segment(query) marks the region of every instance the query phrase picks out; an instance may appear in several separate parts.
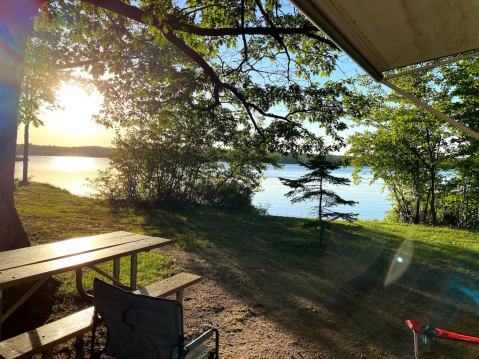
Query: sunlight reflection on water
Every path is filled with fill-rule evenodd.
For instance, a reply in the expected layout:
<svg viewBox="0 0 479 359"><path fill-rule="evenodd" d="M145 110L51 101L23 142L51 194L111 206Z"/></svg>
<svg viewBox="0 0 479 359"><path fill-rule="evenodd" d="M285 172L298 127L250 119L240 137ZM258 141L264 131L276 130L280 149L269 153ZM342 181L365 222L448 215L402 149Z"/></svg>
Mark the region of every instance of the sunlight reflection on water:
<svg viewBox="0 0 479 359"><path fill-rule="evenodd" d="M32 181L43 183L47 183L57 187L65 189L76 195L87 196L94 191L88 185L86 178L93 178L97 176L97 170L103 170L107 167L109 160L105 158L46 156L30 156L29 167L29 171L28 175L32 177ZM15 177L22 177L22 162L16 162L15 171Z"/></svg>
<svg viewBox="0 0 479 359"><path fill-rule="evenodd" d="M52 157L51 166L52 170L57 170L69 172L75 172L90 171L94 170L94 166L95 158L85 157Z"/></svg>

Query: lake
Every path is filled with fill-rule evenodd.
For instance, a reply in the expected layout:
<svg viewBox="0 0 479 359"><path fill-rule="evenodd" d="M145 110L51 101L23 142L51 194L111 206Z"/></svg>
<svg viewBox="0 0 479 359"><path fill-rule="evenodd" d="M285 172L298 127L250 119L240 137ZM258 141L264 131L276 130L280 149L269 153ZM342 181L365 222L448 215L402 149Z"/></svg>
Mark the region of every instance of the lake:
<svg viewBox="0 0 479 359"><path fill-rule="evenodd" d="M102 170L107 167L109 159L103 158L52 156L31 156L29 163L29 174L33 181L47 183L67 190L73 194L83 196L89 195L92 191L85 178L94 178L98 170ZM268 169L265 174L267 178L263 183L263 191L256 194L253 200L253 204L268 207L268 213L272 215L296 217L315 217L311 212L311 203L299 203L292 205L284 195L289 189L280 182L278 177L296 179L306 173L305 169L295 164L286 164L282 170ZM390 210L390 203L386 201L387 193L381 194L382 181L378 181L370 185L368 178L357 185L343 186L334 188L338 195L347 200L353 200L359 202L355 207L338 206L336 212L350 212L359 213L359 219L383 219L386 211ZM333 172L334 176L352 178L353 167L339 169ZM15 177L22 178L22 162L16 162Z"/></svg>

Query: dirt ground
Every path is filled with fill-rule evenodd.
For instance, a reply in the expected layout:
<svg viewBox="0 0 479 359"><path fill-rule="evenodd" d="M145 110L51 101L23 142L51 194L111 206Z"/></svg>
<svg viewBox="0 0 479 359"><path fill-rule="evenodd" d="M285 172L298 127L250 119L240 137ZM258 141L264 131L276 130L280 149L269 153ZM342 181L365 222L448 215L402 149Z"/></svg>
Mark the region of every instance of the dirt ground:
<svg viewBox="0 0 479 359"><path fill-rule="evenodd" d="M203 276L203 282L185 292L185 327L187 336L193 338L212 327L219 329L221 334L221 359L248 358L339 358L413 358L413 335L404 322L408 318L416 321L429 320L444 326L473 335L479 335L477 307L473 304L448 293L448 284L452 282L448 275L428 266L412 266L399 282L387 289L383 285L387 263L375 263L351 280L351 273L322 273L322 279L318 275L317 268L281 265L262 254L249 254L244 260L229 256L217 249L210 249L201 255L168 249L167 254L175 257L181 270ZM478 346L443 340L432 346L422 348L421 358L478 358Z"/></svg>

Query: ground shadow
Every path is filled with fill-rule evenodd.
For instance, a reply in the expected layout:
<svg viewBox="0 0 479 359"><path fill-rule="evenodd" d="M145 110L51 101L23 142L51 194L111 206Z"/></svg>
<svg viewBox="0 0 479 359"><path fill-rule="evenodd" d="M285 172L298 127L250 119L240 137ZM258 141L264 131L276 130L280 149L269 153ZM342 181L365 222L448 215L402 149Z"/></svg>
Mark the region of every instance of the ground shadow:
<svg viewBox="0 0 479 359"><path fill-rule="evenodd" d="M447 329L479 335L477 316L479 299L474 301L474 289L479 289L477 252L465 249L463 254L445 264L443 254L458 249L444 245L431 247L418 242L410 264L401 276L387 288L384 283L392 262L398 258L396 254L404 237L379 230L339 223L334 223L328 233L328 245L326 249L317 247L317 235L313 230L303 228L308 219L231 214L183 212L168 215L163 213L150 213L145 226L152 234L168 235L188 250L193 251L214 265L209 267L209 273L199 273L212 278L261 313L294 334L304 345L329 358L358 358L362 356L369 358L412 358L412 335L404 320L409 319ZM424 353L425 357L431 358L439 352L446 357L479 357L479 346L441 342ZM198 266L197 271L205 270Z"/></svg>
<svg viewBox="0 0 479 359"><path fill-rule="evenodd" d="M58 289L61 283L53 278L51 278L45 283L15 311L5 321L2 325L2 340L4 340L22 333L32 330L45 324L51 316L53 312L52 305ZM9 288L3 291L3 301L2 306L3 314L26 293L35 283L29 283Z"/></svg>

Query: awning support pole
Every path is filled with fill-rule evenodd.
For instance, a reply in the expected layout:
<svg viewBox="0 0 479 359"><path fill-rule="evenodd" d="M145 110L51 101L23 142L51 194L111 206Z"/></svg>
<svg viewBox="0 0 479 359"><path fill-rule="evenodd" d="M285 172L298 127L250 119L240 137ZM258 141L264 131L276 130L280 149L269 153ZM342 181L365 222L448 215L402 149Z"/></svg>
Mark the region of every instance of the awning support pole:
<svg viewBox="0 0 479 359"><path fill-rule="evenodd" d="M475 52L467 55L457 57L447 60L439 62L425 66L411 70L396 74L384 77L385 80L389 80L395 78L404 76L413 73L437 67L446 64L455 62L472 57L479 55L479 52Z"/></svg>
<svg viewBox="0 0 479 359"><path fill-rule="evenodd" d="M430 112L446 121L455 127L475 138L479 140L479 133L473 131L467 127L454 120L448 116L425 103L408 93L387 81L388 80L384 79L380 82L382 83L390 88L395 91L414 102L416 104L422 107Z"/></svg>

